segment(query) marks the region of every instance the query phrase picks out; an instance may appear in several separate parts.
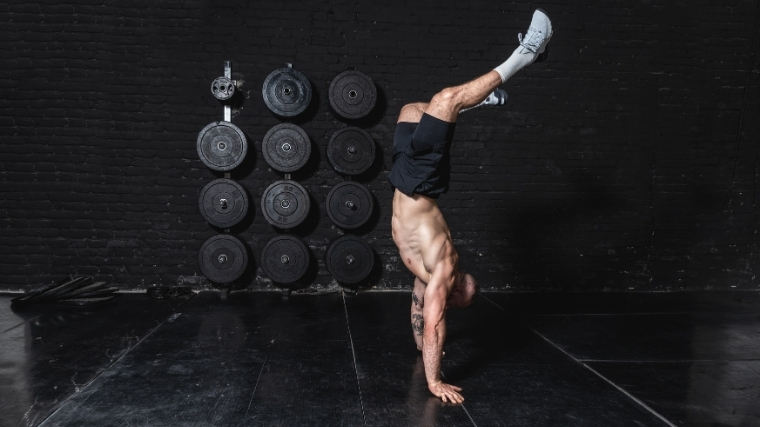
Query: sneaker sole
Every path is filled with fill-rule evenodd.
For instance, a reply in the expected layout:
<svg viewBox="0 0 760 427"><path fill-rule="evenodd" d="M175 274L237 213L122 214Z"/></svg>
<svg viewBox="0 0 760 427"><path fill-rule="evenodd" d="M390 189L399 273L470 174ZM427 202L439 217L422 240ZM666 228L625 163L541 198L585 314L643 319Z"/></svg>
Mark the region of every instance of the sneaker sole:
<svg viewBox="0 0 760 427"><path fill-rule="evenodd" d="M539 11L544 14L549 21L550 29L550 33L546 40L546 43L544 44L544 48L541 52L537 53L542 56L546 51L547 46L550 40L553 35L553 27L551 24L551 20L545 10L541 9L542 8L538 8L535 10ZM541 62L545 59L548 54L539 60L538 58L535 62Z"/></svg>

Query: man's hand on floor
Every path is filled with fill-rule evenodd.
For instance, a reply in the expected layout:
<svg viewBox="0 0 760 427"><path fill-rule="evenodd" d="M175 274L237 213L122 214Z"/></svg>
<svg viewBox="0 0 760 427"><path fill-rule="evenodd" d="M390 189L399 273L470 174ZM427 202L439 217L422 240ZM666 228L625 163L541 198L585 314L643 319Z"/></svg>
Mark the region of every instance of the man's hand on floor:
<svg viewBox="0 0 760 427"><path fill-rule="evenodd" d="M462 388L439 381L439 382L429 385L429 389L431 393L440 398L445 402L449 402L458 404L464 402L464 397L458 392L462 392Z"/></svg>

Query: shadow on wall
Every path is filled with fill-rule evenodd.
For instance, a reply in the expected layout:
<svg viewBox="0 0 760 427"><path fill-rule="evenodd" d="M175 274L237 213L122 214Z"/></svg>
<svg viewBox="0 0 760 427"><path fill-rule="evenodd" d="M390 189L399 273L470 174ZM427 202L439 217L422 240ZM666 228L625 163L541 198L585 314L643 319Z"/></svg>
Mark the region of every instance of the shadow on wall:
<svg viewBox="0 0 760 427"><path fill-rule="evenodd" d="M572 200L551 199L545 198L534 203L519 200L520 194L515 195L516 210L494 212L491 223L498 222L495 228L501 228L500 233L509 244L497 258L502 265L511 265L512 269L505 276L490 278L501 285L506 281L513 281L521 286L537 287L541 289L580 289L591 280L600 280L596 277L599 267L588 253L584 259L583 252L591 248L605 246L604 242L596 241L595 231L604 226L597 218L618 218L614 221L625 221L621 211L627 203L606 186L593 181L591 176L566 174L564 179L573 186L564 191ZM631 236L631 245L635 245L634 239L640 241L648 230L640 229ZM638 261L634 258L623 261L633 264Z"/></svg>

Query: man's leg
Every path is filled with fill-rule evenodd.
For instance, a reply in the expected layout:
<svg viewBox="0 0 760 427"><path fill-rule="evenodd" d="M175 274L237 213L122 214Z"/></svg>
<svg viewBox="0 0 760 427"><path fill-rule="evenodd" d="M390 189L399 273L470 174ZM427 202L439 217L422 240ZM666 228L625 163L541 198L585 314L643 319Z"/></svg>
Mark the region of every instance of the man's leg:
<svg viewBox="0 0 760 427"><path fill-rule="evenodd" d="M544 12L539 9L534 14L525 38L519 35L520 45L505 62L492 71L474 80L462 85L444 89L433 97L425 113L444 121L455 123L461 110L475 107L485 100L503 83L521 69L535 61L539 54L543 53L552 35L552 28L549 19Z"/></svg>
<svg viewBox="0 0 760 427"><path fill-rule="evenodd" d="M496 71L492 71L468 83L458 86L446 88L434 95L425 113L441 120L452 123L456 122L459 114L460 110L472 107L479 104L499 86L502 84L501 76Z"/></svg>
<svg viewBox="0 0 760 427"><path fill-rule="evenodd" d="M398 122L419 123L425 110L428 106L428 103L418 102L418 103L405 104L402 108L397 121Z"/></svg>

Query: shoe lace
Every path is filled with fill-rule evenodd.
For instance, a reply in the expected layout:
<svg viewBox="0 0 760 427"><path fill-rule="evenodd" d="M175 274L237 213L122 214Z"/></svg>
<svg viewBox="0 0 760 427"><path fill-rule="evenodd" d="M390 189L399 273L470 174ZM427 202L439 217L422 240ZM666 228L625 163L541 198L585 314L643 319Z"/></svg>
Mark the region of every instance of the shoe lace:
<svg viewBox="0 0 760 427"><path fill-rule="evenodd" d="M521 46L530 51L536 53L540 46L543 41L543 36L542 31L536 29L532 27L529 27L524 40L521 32L517 35Z"/></svg>

